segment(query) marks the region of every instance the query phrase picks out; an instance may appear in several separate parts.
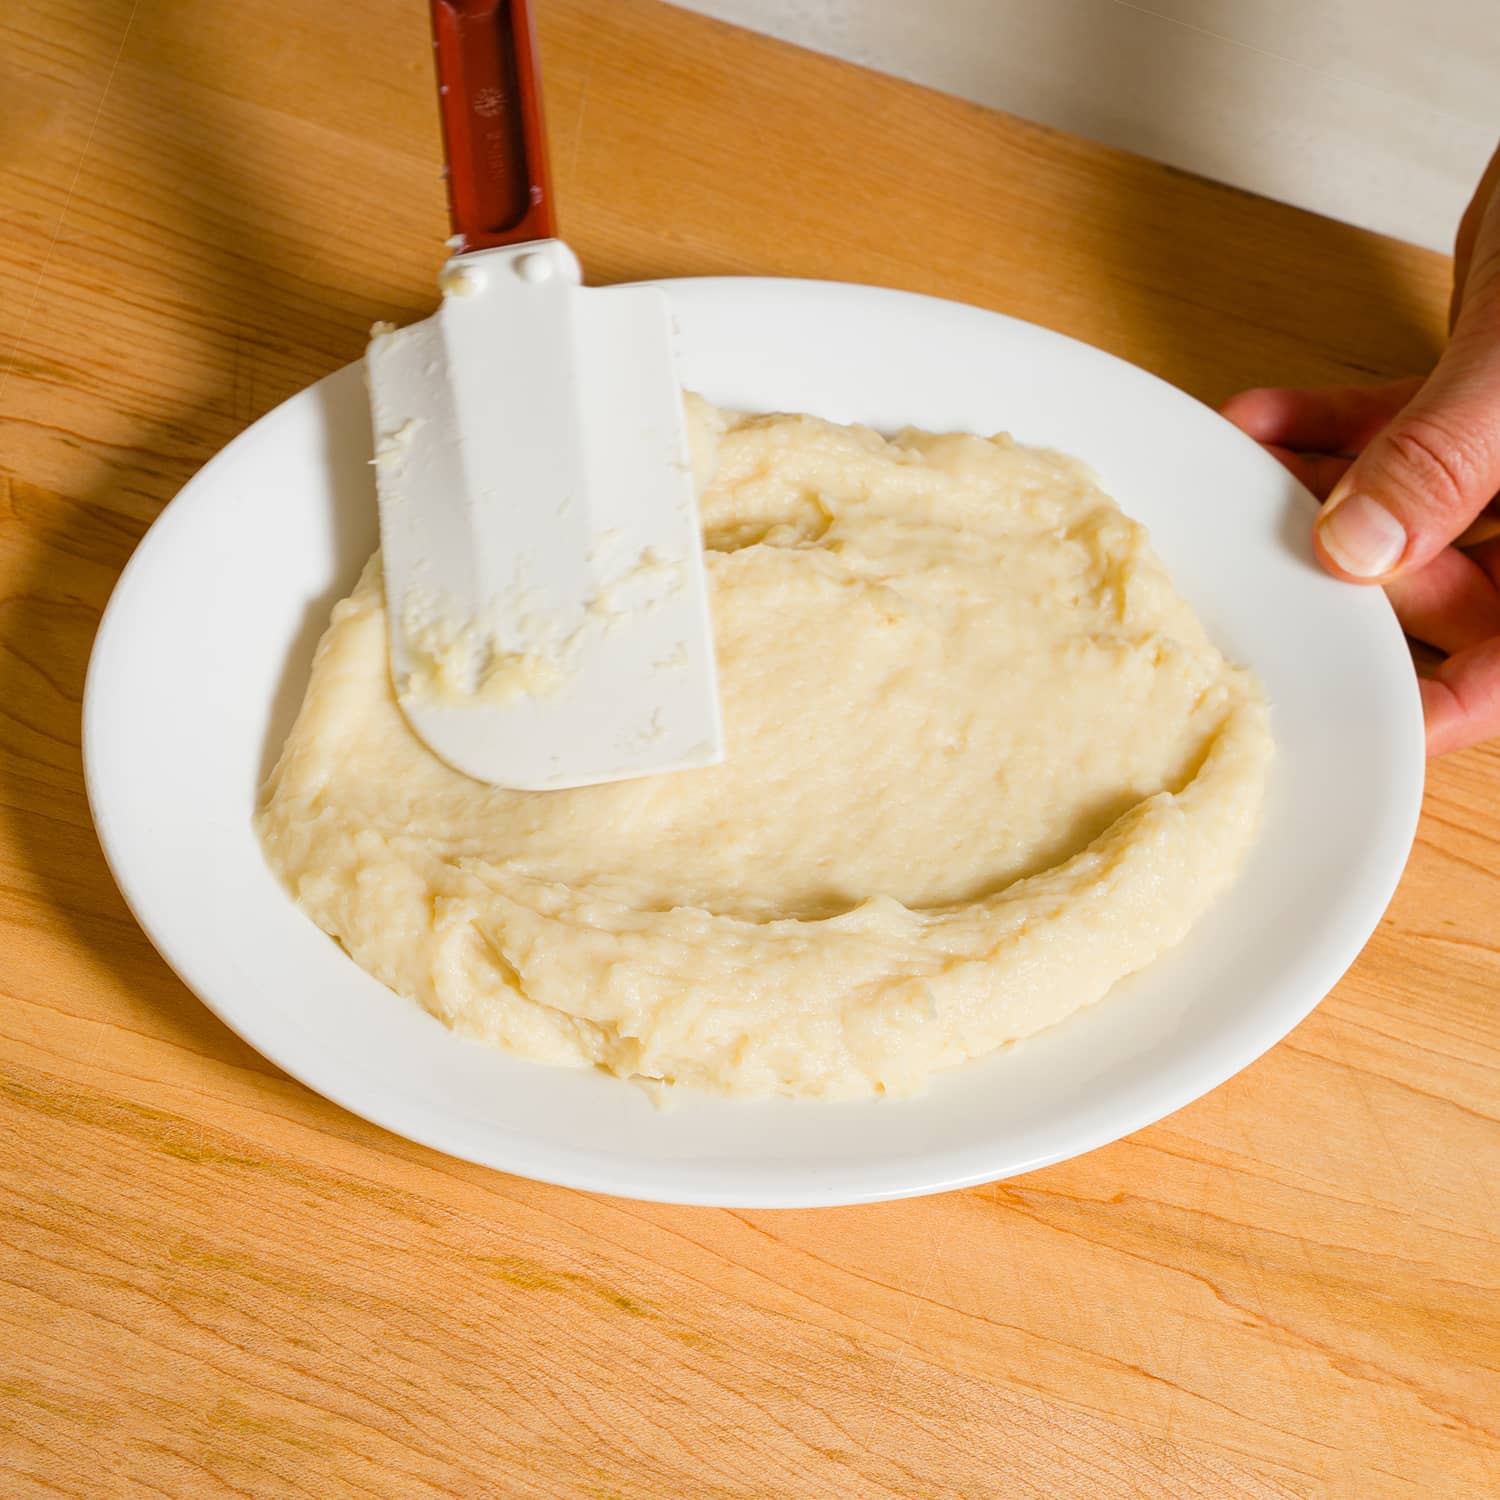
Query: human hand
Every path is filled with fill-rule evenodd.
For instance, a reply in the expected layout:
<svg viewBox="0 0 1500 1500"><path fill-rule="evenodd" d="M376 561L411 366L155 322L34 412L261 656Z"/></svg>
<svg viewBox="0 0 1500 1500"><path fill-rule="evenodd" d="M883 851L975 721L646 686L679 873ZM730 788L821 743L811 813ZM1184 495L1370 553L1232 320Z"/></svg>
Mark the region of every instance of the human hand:
<svg viewBox="0 0 1500 1500"><path fill-rule="evenodd" d="M1500 734L1500 520L1481 514L1500 497L1500 157L1496 151L1460 227L1456 246L1450 340L1431 375L1377 387L1311 390L1255 389L1233 396L1222 414L1262 444L1325 503L1313 532L1318 558L1330 572L1351 582L1384 584L1406 633L1444 653L1445 660L1420 681L1429 754L1436 755Z"/></svg>

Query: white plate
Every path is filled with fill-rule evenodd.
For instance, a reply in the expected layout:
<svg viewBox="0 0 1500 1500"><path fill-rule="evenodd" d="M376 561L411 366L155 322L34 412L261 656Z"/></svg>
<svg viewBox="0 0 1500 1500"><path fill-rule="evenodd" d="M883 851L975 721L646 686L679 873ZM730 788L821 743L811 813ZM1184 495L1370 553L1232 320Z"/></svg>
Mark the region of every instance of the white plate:
<svg viewBox="0 0 1500 1500"><path fill-rule="evenodd" d="M1032 1169L1102 1145L1185 1105L1248 1064L1298 1023L1342 974L1377 923L1406 861L1419 808L1424 768L1419 700L1404 640L1382 595L1332 582L1309 557L1312 500L1272 460L1208 409L1135 367L1047 331L965 306L888 291L832 284L728 278L671 283L685 382L724 406L807 411L885 428L1001 430L1084 457L1128 513L1146 523L1173 576L1226 653L1258 670L1271 698L1278 751L1262 834L1240 880L1181 948L1066 1025L940 1078L922 1099L832 1105L786 1100L740 1104L698 1098L659 1113L637 1088L598 1073L549 1069L467 1043L363 973L293 905L264 863L250 823L255 799L301 700L314 642L377 540L366 402L357 366L342 370L280 406L215 457L164 511L123 572L96 639L85 696L84 741L90 801L103 846L126 899L168 963L224 1022L288 1073L368 1120L454 1155L559 1184L650 1199L743 1206L798 1206L862 1201L939 1191Z"/></svg>

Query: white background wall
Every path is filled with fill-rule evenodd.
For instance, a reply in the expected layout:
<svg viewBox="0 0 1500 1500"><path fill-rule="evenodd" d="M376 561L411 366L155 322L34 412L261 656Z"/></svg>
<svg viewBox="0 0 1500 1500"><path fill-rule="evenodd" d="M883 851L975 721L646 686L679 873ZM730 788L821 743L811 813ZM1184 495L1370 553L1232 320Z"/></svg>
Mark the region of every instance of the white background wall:
<svg viewBox="0 0 1500 1500"><path fill-rule="evenodd" d="M1341 219L1435 248L1448 249L1458 217L1500 132L1500 0L678 0L688 7Z"/></svg>

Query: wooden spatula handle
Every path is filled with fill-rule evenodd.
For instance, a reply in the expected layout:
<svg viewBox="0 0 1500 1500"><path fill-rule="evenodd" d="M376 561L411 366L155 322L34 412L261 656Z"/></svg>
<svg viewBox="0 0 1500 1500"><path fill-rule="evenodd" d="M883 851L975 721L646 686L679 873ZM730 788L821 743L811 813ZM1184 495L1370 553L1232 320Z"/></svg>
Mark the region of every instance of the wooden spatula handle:
<svg viewBox="0 0 1500 1500"><path fill-rule="evenodd" d="M490 248L556 235L544 130L535 39L529 0L430 0L452 223L466 250Z"/></svg>

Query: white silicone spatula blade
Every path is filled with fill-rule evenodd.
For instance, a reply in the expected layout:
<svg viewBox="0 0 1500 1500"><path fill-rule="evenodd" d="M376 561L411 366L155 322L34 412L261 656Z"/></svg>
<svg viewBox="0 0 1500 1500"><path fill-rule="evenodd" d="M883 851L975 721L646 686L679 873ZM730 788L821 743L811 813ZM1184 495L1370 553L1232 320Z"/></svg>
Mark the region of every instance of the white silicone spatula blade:
<svg viewBox="0 0 1500 1500"><path fill-rule="evenodd" d="M722 757L722 745L701 541L665 293L650 286L583 289L572 253L556 240L460 256L445 270L443 306L423 324L375 335L368 358L393 680L411 726L446 762L479 779L517 788L555 788L707 765Z"/></svg>

